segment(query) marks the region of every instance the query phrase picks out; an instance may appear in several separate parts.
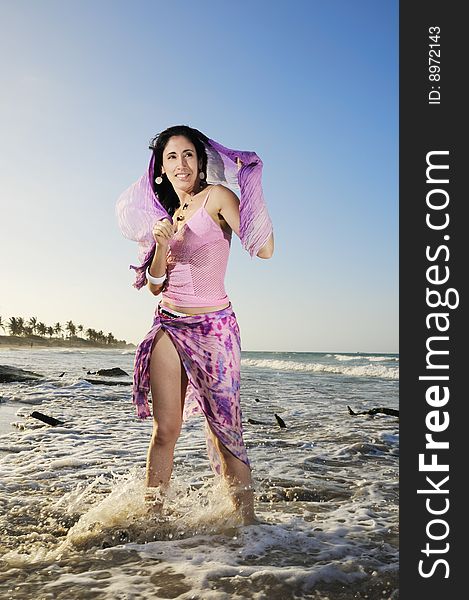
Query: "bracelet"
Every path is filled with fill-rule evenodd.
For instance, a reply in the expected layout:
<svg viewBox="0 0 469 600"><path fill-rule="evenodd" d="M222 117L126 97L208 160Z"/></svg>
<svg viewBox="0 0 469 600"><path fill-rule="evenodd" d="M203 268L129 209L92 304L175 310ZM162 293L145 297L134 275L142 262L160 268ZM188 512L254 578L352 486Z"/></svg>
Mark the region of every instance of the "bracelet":
<svg viewBox="0 0 469 600"><path fill-rule="evenodd" d="M150 283L155 285L159 285L163 283L166 279L167 276L166 271L163 276L159 277L155 277L153 276L149 273L149 269L147 269L147 278Z"/></svg>

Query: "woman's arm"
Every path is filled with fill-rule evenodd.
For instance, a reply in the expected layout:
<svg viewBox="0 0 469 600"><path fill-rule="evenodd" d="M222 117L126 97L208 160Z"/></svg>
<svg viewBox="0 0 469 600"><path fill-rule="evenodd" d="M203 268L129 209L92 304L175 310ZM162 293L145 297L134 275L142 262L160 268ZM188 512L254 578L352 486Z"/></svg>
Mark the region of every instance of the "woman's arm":
<svg viewBox="0 0 469 600"><path fill-rule="evenodd" d="M156 247L152 262L148 270L150 275L154 277L161 277L166 274L167 262L167 257L169 242L174 233L173 226L168 219L164 219L157 222L153 229L153 236L156 243ZM160 294L164 287L166 280L160 284L154 284L148 281L148 286L152 294L156 295Z"/></svg>
<svg viewBox="0 0 469 600"><path fill-rule="evenodd" d="M239 236L240 219L239 210L239 200L234 192L222 185L216 185L216 199L218 211L234 232ZM272 257L274 249L274 238L273 231L266 243L258 252L257 257L267 259Z"/></svg>
<svg viewBox="0 0 469 600"><path fill-rule="evenodd" d="M267 241L265 245L261 247L257 254L259 258L267 259L272 257L274 250L274 237L273 230Z"/></svg>
<svg viewBox="0 0 469 600"><path fill-rule="evenodd" d="M164 275L166 271L167 250L167 246L162 245L157 243L155 252L153 257L152 262L149 268L149 274L155 277L160 277ZM148 281L148 285L149 289L155 296L160 294L163 288L166 281L160 284L154 284Z"/></svg>

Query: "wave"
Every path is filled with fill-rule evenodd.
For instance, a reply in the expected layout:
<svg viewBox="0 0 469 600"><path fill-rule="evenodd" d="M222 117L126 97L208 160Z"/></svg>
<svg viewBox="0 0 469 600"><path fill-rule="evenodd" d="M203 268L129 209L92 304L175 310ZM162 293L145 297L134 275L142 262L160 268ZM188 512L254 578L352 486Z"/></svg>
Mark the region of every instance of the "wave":
<svg viewBox="0 0 469 600"><path fill-rule="evenodd" d="M326 357L335 359L339 361L369 360L370 362L399 361L399 358L394 356L386 356L364 355L359 355L327 354Z"/></svg>
<svg viewBox="0 0 469 600"><path fill-rule="evenodd" d="M249 367L263 368L280 371L317 372L331 373L359 377L375 377L396 380L399 378L399 367L388 367L381 365L370 364L359 366L332 365L319 363L305 363L281 360L259 359L250 359L246 358L241 361L242 366Z"/></svg>
<svg viewBox="0 0 469 600"><path fill-rule="evenodd" d="M327 353L326 358L334 358L335 360L342 361L346 361L359 360L363 357L359 355L350 355L332 354L328 354Z"/></svg>

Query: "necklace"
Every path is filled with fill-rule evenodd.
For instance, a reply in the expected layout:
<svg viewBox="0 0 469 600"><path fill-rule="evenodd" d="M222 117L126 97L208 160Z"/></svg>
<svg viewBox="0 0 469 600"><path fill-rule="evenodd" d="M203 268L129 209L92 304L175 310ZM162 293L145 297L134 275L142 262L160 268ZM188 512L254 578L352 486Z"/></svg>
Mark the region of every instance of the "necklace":
<svg viewBox="0 0 469 600"><path fill-rule="evenodd" d="M181 208L181 211L185 211L190 206L188 205L192 204L192 200L193 198L196 194L195 192L191 192L190 195L191 195L191 199L190 202L185 202ZM185 220L185 214L184 216L181 212L176 218L177 221L181 221Z"/></svg>

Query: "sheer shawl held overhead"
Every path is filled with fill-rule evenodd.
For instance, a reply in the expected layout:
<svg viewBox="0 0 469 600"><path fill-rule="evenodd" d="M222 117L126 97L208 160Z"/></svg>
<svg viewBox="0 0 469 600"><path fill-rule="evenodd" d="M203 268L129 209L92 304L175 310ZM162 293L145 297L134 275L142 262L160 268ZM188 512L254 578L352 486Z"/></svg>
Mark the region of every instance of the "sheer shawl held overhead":
<svg viewBox="0 0 469 600"><path fill-rule="evenodd" d="M237 193L240 199L240 237L242 245L252 257L264 246L272 232L272 223L264 199L261 180L263 163L255 152L230 149L207 137L204 143L208 156L206 180L210 184L223 184ZM144 175L121 194L117 201L116 210L119 227L126 238L138 242L139 250L138 257L140 262L138 266L130 265L136 272L135 286L138 290L146 284L146 270L150 266L156 246L152 233L153 226L159 220L166 218L172 222L172 218L162 205L152 186L154 174L154 158L153 153L148 170ZM238 157L243 165L239 170L236 161Z"/></svg>

